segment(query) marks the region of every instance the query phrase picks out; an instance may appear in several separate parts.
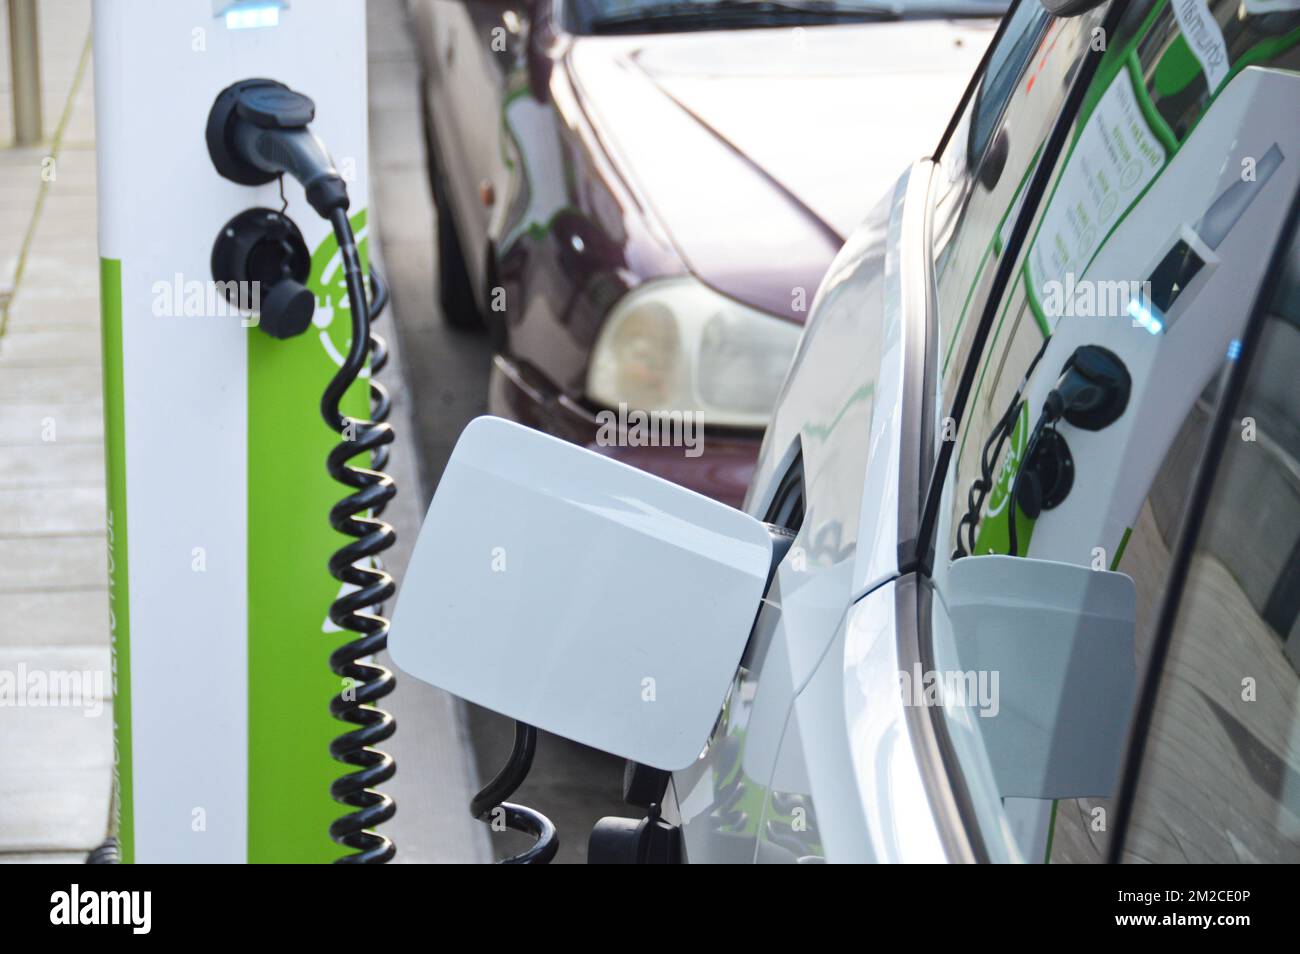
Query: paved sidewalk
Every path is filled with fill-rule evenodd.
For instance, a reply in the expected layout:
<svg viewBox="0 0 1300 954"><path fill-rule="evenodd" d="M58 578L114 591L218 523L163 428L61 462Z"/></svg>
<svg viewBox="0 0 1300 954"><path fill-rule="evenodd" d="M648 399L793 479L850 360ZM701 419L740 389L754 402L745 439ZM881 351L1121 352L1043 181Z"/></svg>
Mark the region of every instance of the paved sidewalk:
<svg viewBox="0 0 1300 954"><path fill-rule="evenodd" d="M85 852L103 839L107 825L112 756L98 289L92 80L89 60L90 0L44 0L39 4L45 142L33 148L12 148L7 23L0 45L0 860L82 861Z"/></svg>
<svg viewBox="0 0 1300 954"><path fill-rule="evenodd" d="M400 493L384 515L397 529L398 543L385 556L385 564L400 585L432 491L417 465L430 440L414 423L414 376L425 370L402 351L412 326L421 322L432 307L432 297L414 298L405 294L413 272L427 275L432 258L432 220L419 157L416 62L403 0L367 0L370 154L370 206L379 240L378 264L393 290L392 302L375 329L389 343L390 363L381 376L393 399L392 423L396 433L389 469ZM398 722L398 732L384 747L397 760L398 774L385 788L398 802L397 816L382 829L398 844L398 863L490 861L487 826L470 818L468 807L477 782L462 702L399 671L397 690L383 702ZM442 413L441 439L453 441L461 429L452 416Z"/></svg>

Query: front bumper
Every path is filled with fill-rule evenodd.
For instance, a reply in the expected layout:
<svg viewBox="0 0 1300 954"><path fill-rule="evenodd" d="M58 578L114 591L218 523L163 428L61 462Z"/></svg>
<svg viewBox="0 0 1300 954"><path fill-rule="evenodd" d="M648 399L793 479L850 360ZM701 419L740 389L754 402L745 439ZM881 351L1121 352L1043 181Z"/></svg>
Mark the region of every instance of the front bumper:
<svg viewBox="0 0 1300 954"><path fill-rule="evenodd" d="M629 446L621 433L615 446L596 442L601 425L595 414L557 390L546 381L500 354L494 358L489 384L488 413L530 426L643 470L740 509L754 469L761 442L761 434L703 432L699 456L688 456L687 448L672 446Z"/></svg>

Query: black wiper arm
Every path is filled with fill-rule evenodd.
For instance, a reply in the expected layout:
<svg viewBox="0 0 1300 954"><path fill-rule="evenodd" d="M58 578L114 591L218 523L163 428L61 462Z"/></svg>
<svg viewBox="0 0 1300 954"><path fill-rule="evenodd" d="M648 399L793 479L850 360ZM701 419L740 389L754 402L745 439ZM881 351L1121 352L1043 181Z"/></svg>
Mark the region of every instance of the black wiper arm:
<svg viewBox="0 0 1300 954"><path fill-rule="evenodd" d="M793 13L832 17L858 17L898 19L903 15L903 3L856 2L841 4L832 0L717 0L709 5L728 9L751 9L761 13Z"/></svg>
<svg viewBox="0 0 1300 954"><path fill-rule="evenodd" d="M837 4L831 0L718 0L705 3L671 0L632 11L594 19L590 26L597 32L642 24L661 24L671 21L701 20L751 17L794 17L814 19L894 20L902 18L902 4L856 3L850 6Z"/></svg>

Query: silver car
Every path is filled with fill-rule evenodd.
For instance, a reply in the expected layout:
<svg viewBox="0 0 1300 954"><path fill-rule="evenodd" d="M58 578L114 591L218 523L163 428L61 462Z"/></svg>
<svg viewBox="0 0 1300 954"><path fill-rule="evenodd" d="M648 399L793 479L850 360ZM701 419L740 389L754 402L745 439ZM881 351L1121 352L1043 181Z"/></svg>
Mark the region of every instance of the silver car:
<svg viewBox="0 0 1300 954"><path fill-rule="evenodd" d="M629 757L628 798L644 810L600 823L591 838L592 860L724 862L1009 861L1297 862L1300 852L1300 360L1300 128L1293 120L1300 89L1300 12L1223 0L1192 7L1155 0L1019 2L1010 11L933 157L917 161L847 241L821 285L767 433L742 514L567 444L563 454L489 420L471 425L440 486L396 611L393 657L410 672L520 720Z"/></svg>

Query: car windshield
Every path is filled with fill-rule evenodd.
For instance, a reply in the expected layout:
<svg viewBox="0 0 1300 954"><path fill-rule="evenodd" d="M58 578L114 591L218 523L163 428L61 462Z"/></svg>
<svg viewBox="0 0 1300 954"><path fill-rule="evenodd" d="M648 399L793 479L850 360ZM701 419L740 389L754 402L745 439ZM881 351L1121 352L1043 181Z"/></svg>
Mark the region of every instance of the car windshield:
<svg viewBox="0 0 1300 954"><path fill-rule="evenodd" d="M883 21L905 19L1001 16L1008 4L1002 0L569 0L565 9L569 29L578 34L670 32L716 29Z"/></svg>

